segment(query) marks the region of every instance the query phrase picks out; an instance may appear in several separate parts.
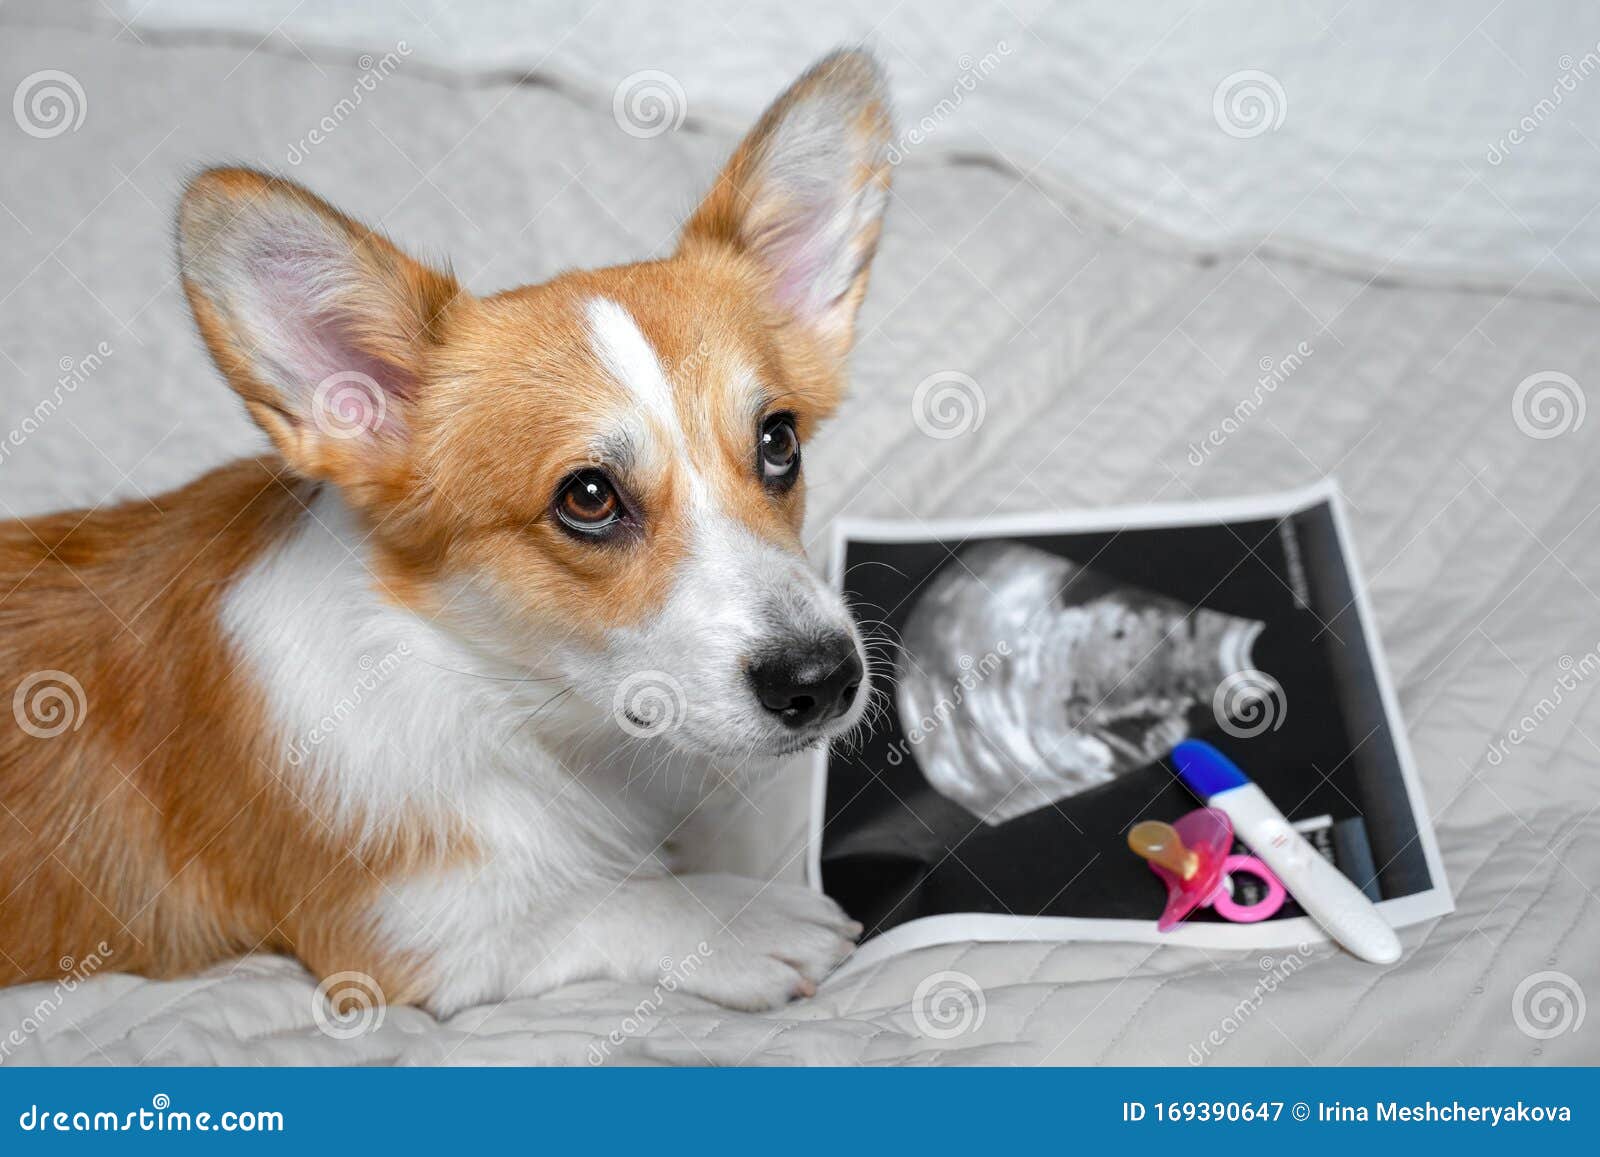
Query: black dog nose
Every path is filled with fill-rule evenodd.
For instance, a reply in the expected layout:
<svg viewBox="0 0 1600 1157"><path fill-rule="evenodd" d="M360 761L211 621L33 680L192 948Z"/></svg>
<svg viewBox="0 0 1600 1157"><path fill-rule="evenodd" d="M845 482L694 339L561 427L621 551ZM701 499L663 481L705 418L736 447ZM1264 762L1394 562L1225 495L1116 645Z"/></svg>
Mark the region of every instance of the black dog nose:
<svg viewBox="0 0 1600 1157"><path fill-rule="evenodd" d="M775 651L753 662L749 669L749 676L759 701L788 727L797 728L824 722L845 714L853 704L863 678L863 668L852 637L841 634L821 641Z"/></svg>

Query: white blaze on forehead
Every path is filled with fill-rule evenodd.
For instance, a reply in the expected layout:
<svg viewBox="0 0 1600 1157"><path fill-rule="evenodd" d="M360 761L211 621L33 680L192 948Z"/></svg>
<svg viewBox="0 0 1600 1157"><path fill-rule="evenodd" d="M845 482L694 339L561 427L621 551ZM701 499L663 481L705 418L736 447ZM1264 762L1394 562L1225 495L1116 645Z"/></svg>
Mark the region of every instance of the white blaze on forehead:
<svg viewBox="0 0 1600 1157"><path fill-rule="evenodd" d="M628 391L647 414L682 439L682 432L677 419L671 387L662 368L658 355L629 312L619 304L606 298L594 298L589 301L587 307L591 346L602 364L620 386Z"/></svg>

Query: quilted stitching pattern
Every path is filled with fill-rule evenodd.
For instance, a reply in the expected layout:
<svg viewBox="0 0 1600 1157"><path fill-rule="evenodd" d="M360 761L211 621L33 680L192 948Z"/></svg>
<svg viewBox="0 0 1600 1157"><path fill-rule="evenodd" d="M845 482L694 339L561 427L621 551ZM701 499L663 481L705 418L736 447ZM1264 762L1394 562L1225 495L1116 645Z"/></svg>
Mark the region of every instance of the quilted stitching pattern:
<svg viewBox="0 0 1600 1157"><path fill-rule="evenodd" d="M1594 839L1600 702L1587 682L1498 765L1488 749L1551 688L1563 655L1580 657L1600 642L1595 425L1535 441L1512 420L1512 389L1535 370L1593 375L1600 333L1596 303L1352 273L1260 252L1215 258L1160 245L1004 169L914 159L903 166L856 363L857 397L812 455L814 536L836 515L961 515L1280 489L1335 471L1351 496L1354 531L1459 907L1452 916L1405 933L1406 959L1379 971L1324 947L1248 1016L1236 1011L1264 975L1260 955L1121 945L965 944L931 948L834 979L816 998L766 1017L731 1013L681 996L609 1049L609 1064L1186 1063L1205 1035L1235 1019L1215 1063L1566 1062L1600 1059L1592 1030L1538 1042L1516 1031L1509 1002L1525 975L1558 968L1600 994L1600 843ZM351 72L217 46L146 48L48 29L8 28L4 75L43 58L81 75L122 77L116 99L98 98L81 133L17 146L18 163L0 168L0 258L11 295L0 312L0 395L7 416L28 410L60 358L108 339L117 351L53 427L15 451L0 473L8 515L159 489L257 444L188 332L167 252L174 178L205 156L281 157L272 125L315 122L348 88ZM719 130L687 130L647 143L620 140L603 105L540 87L459 91L444 102L434 81L401 73L297 175L403 238L453 253L463 279L480 290L659 248L732 138ZM645 991L595 982L437 1022L414 1009L390 1009L376 1032L334 1041L314 1028L311 980L290 960L253 959L170 984L103 976L80 989L8 1058L19 1063L583 1063L631 1018ZM943 368L972 374L988 400L984 426L959 440L930 441L909 420L917 381ZM751 816L751 870L797 872L806 785L798 775L759 799L764 816ZM983 989L982 1023L945 1040L920 1030L910 999L924 977L955 968ZM1198 468L1187 449L1253 388L1260 358L1281 358L1304 339L1315 354ZM0 1029L20 1022L41 996L29 988L0 992ZM191 96L232 69L237 102L195 102Z"/></svg>

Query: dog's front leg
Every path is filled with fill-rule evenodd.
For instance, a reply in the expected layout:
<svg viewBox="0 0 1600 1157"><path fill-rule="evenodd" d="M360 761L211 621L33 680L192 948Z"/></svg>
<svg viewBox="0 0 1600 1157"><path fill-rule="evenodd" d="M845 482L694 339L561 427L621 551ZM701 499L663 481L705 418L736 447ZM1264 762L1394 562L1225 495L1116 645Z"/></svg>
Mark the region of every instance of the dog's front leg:
<svg viewBox="0 0 1600 1157"><path fill-rule="evenodd" d="M602 977L650 985L670 977L675 987L730 1008L757 1010L777 1007L795 997L811 995L822 978L847 956L862 928L826 896L806 888L717 874L634 878L607 889L587 889L543 907L512 928L487 929L467 942L440 946L435 956L434 987L426 1005L439 1016L482 1001L535 995L575 981Z"/></svg>

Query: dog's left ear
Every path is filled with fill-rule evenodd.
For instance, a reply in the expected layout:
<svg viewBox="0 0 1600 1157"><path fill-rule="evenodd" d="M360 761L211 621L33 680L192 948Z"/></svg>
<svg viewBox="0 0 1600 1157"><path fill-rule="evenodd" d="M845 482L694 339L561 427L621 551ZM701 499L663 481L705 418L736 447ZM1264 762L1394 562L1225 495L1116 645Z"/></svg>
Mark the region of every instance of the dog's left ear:
<svg viewBox="0 0 1600 1157"><path fill-rule="evenodd" d="M450 275L415 262L388 241L291 182L244 169L216 169L198 176L186 191L179 211L178 232L181 275L193 312L213 359L292 468L302 475L334 481L356 500L404 467L409 447L409 419L421 388L423 366L452 312L470 302Z"/></svg>
<svg viewBox="0 0 1600 1157"><path fill-rule="evenodd" d="M713 189L685 227L680 252L702 244L730 245L754 258L764 271L777 303L817 338L825 350L841 361L851 346L856 314L863 298L889 195L891 122L883 75L873 57L861 51L840 51L818 62L775 101L737 150Z"/></svg>

